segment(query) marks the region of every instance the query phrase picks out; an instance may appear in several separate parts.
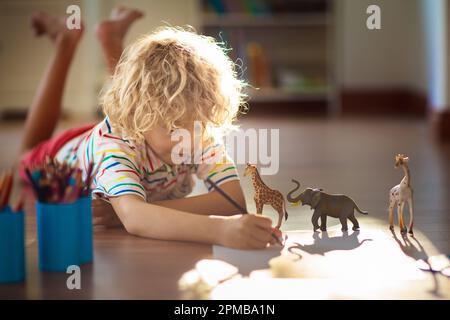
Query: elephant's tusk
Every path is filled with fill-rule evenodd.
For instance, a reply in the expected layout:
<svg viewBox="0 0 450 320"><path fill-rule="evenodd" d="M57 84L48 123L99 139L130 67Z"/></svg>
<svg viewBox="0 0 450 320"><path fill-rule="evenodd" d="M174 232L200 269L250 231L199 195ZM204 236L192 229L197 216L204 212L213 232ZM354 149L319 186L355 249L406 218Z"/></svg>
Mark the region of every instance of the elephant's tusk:
<svg viewBox="0 0 450 320"><path fill-rule="evenodd" d="M301 203L301 201L297 201L299 202L291 202L290 205L294 207L295 206L299 206Z"/></svg>

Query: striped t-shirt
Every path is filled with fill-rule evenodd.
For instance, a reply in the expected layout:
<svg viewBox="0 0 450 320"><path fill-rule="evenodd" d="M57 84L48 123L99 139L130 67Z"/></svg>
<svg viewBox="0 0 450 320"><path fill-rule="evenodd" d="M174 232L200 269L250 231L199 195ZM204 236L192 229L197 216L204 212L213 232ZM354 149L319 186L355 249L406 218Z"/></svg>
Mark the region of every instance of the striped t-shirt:
<svg viewBox="0 0 450 320"><path fill-rule="evenodd" d="M90 130L71 140L58 151L56 158L61 161L66 161L70 164L77 163L85 175L92 160L98 170L93 180L92 188L94 196L106 198L128 194L138 195L148 202L160 200L186 197L192 190L194 182L193 175L204 181L208 177L218 185L230 181L239 179L235 165L222 144L209 144L202 152L201 159L208 160L197 165L191 164L169 165L163 162L146 143L138 144L115 133L109 121L107 117L104 120ZM211 186L205 183L209 191L213 190Z"/></svg>

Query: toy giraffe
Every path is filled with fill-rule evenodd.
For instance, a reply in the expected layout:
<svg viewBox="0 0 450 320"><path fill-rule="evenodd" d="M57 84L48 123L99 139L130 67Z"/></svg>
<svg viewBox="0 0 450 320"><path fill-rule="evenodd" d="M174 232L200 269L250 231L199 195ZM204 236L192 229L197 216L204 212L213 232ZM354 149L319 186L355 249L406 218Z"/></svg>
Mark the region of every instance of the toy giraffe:
<svg viewBox="0 0 450 320"><path fill-rule="evenodd" d="M402 234L405 234L407 231L404 220L403 215L405 203L408 202L410 217L409 233L413 236L413 205L412 201L413 197L413 191L410 184L411 180L410 173L408 165L409 158L403 154L399 154L395 156L395 167L397 168L401 166L405 174L405 175L401 182L390 190L390 202L389 209L390 229L393 230L394 229L393 222L393 210L394 206L397 206L397 213L399 222L399 226Z"/></svg>
<svg viewBox="0 0 450 320"><path fill-rule="evenodd" d="M283 214L286 221L288 217L288 214L285 208L285 201L283 196L281 192L270 188L263 182L255 165L249 164L247 162L246 170L245 168L244 176L251 175L252 179L253 185L255 192L254 198L256 205L257 214L262 214L263 205L267 204L271 205L278 213L278 222L276 228L279 229L281 225Z"/></svg>

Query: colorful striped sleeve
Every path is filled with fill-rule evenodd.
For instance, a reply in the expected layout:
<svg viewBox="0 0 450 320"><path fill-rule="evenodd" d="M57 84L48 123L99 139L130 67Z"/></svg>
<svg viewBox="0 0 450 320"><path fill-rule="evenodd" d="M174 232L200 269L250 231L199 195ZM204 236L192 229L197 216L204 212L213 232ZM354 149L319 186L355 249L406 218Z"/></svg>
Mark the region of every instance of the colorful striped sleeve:
<svg viewBox="0 0 450 320"><path fill-rule="evenodd" d="M93 155L95 159L96 164L101 160L98 171L94 180L95 189L92 191L95 193L100 193L104 196L109 197L113 197L128 194L138 195L146 201L146 192L140 181L142 176L140 168L138 164L138 155L135 148L129 145L129 142L109 133L100 133L96 137Z"/></svg>
<svg viewBox="0 0 450 320"><path fill-rule="evenodd" d="M202 162L199 166L197 170L197 176L201 179L205 181L205 184L209 191L213 191L213 187L206 183L206 178L208 178L217 185L220 185L226 182L235 180L239 180L239 178L237 170L233 160L228 155L224 146L220 144L217 144L205 149L203 156Z"/></svg>

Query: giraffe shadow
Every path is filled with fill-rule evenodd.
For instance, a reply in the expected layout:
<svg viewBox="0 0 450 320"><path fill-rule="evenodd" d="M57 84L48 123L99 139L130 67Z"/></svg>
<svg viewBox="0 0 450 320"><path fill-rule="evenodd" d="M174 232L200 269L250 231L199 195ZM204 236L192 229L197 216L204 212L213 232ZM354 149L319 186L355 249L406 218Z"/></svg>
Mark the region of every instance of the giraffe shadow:
<svg viewBox="0 0 450 320"><path fill-rule="evenodd" d="M325 231L321 233L316 232L312 235L314 240L313 244L307 245L303 245L297 242L293 242L293 245L288 248L289 252L298 256L301 258L301 254L299 250L310 254L323 255L328 252L338 250L353 250L361 246L364 242L368 241L372 241L372 239L363 239L361 242L358 237L360 233L359 231L354 231L350 236L347 232L343 232L343 236L329 237L327 232Z"/></svg>
<svg viewBox="0 0 450 320"><path fill-rule="evenodd" d="M432 274L433 282L433 288L429 292L437 297L441 297L438 279L436 273L431 267L428 261L429 257L419 240L413 236L401 235L401 240L397 235L394 230L391 230L394 239L397 243L404 254L412 258L417 261L423 260L428 265L429 269L428 271ZM413 240L411 242L410 238Z"/></svg>

